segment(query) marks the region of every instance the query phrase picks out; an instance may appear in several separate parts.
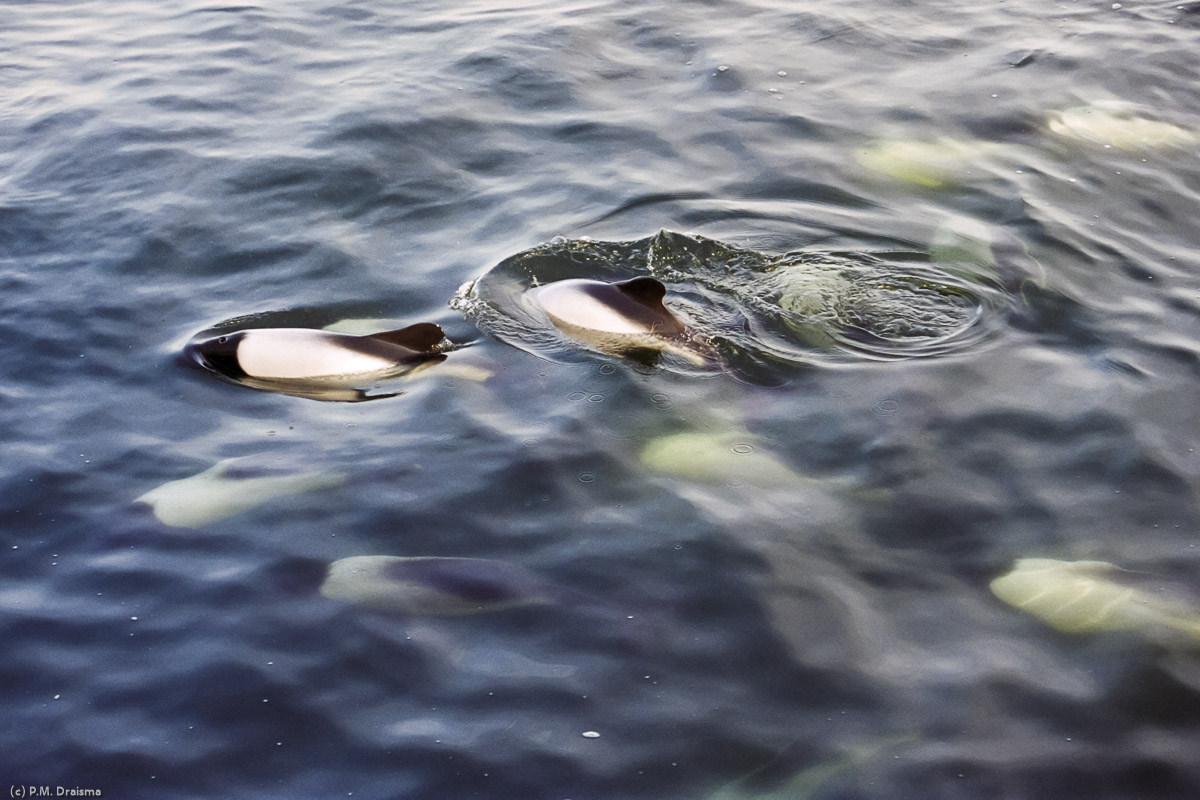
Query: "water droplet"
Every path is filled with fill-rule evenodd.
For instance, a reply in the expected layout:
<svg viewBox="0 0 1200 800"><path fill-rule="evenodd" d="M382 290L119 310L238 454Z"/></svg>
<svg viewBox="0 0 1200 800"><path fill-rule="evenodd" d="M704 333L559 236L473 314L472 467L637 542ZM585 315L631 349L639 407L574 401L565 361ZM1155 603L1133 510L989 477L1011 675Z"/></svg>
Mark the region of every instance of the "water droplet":
<svg viewBox="0 0 1200 800"><path fill-rule="evenodd" d="M576 391L571 393L567 395L567 399L572 402L577 401L584 399L587 395L583 392Z"/></svg>
<svg viewBox="0 0 1200 800"><path fill-rule="evenodd" d="M777 72L777 76L780 77L786 77L788 73L783 70L781 70Z"/></svg>
<svg viewBox="0 0 1200 800"><path fill-rule="evenodd" d="M732 452L739 454L748 454L753 452L754 448L752 445L744 443L740 443L732 446L731 448Z"/></svg>
<svg viewBox="0 0 1200 800"><path fill-rule="evenodd" d="M599 738L600 734L595 731L586 731L582 733L582 737L589 738Z"/></svg>
<svg viewBox="0 0 1200 800"><path fill-rule="evenodd" d="M719 66L718 67L718 72L725 72L729 70L731 66L725 65L721 65Z"/></svg>
<svg viewBox="0 0 1200 800"><path fill-rule="evenodd" d="M605 395L597 393L598 394L593 394L588 397L588 402L594 403L598 403L603 401Z"/></svg>
<svg viewBox="0 0 1200 800"><path fill-rule="evenodd" d="M673 549L677 550L681 550L683 549L683 545L679 543L675 543L677 544L673 545Z"/></svg>
<svg viewBox="0 0 1200 800"><path fill-rule="evenodd" d="M583 483L589 483L595 480L595 475L589 472L579 473L578 480Z"/></svg>

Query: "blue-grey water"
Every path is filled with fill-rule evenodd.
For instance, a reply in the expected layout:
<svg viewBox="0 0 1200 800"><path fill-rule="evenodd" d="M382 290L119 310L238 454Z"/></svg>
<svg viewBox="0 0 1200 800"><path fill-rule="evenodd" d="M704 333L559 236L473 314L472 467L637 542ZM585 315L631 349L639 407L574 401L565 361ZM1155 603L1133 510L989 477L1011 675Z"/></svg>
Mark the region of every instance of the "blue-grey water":
<svg viewBox="0 0 1200 800"><path fill-rule="evenodd" d="M1194 606L1199 596L1200 295L1199 12L1194 1L971 2L723 0L208 3L204 0L0 2L0 785L97 790L105 797L375 798L529 800L828 798L1187 798L1200 796L1200 659L1194 646L1122 631L1066 634L996 598L988 583L1022 557L1108 561ZM451 300L512 256L553 240L642 241L666 228L774 256L796 250L928 254L931 263L990 271L988 316L965 344L912 358L837 357L752 324L741 333L774 354L719 371L648 366L596 352L549 350ZM246 314L254 323L319 327L343 319L441 323L458 349L394 396L361 403L321 402L219 382L178 357L192 335ZM561 601L450 617L373 610L317 591L330 562L361 555L468 557L506 562L561 587ZM248 500L240 512L168 526L137 498L241 456L231 481L292 471L327 476L320 488ZM649 456L671 435L717 443L671 467ZM682 313L703 323L705 291L680 292ZM936 156L913 157L905 142L932 143Z"/></svg>

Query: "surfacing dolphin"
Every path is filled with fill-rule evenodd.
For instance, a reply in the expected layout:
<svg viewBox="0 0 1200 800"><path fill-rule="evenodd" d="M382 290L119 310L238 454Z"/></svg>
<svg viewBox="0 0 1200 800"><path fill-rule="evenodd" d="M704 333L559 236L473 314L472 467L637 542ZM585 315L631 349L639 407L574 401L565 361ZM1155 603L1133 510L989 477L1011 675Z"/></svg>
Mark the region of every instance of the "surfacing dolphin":
<svg viewBox="0 0 1200 800"><path fill-rule="evenodd" d="M443 360L442 343L446 340L442 328L434 323L419 323L402 329L363 335L356 335L304 328L247 329L189 343L184 354L205 369L252 388L324 400L357 401L385 395L369 395L359 387L378 380L397 377Z"/></svg>
<svg viewBox="0 0 1200 800"><path fill-rule="evenodd" d="M528 295L545 313L554 326L571 338L597 351L614 355L634 357L661 352L673 353L697 365L711 364L716 357L713 348L699 340L698 336L664 305L666 286L654 278L639 277L613 283L587 279L562 280L529 290Z"/></svg>

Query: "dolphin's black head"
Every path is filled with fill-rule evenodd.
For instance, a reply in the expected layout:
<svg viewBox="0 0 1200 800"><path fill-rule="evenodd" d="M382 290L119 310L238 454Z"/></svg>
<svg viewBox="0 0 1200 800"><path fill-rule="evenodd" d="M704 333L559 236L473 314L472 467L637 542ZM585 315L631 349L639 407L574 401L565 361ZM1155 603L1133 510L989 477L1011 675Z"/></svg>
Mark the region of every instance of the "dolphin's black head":
<svg viewBox="0 0 1200 800"><path fill-rule="evenodd" d="M246 333L239 331L188 344L185 348L185 355L204 368L233 378L241 378L246 376L240 365L237 355L238 346Z"/></svg>

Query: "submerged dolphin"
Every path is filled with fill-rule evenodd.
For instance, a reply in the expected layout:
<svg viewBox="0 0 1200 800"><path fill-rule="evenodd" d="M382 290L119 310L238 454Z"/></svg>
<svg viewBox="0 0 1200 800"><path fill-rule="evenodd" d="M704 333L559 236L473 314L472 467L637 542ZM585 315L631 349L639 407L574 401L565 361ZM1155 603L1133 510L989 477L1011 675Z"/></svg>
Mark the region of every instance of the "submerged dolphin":
<svg viewBox="0 0 1200 800"><path fill-rule="evenodd" d="M397 376L445 358L439 347L444 340L443 328L433 323L419 323L402 329L364 335L356 335L304 328L247 329L188 344L184 353L205 368L251 387L323 399L367 399L352 388L369 381ZM345 395L348 388L353 396Z"/></svg>
<svg viewBox="0 0 1200 800"><path fill-rule="evenodd" d="M1089 633L1105 631L1132 631L1163 644L1183 643L1193 647L1200 645L1200 608L1182 598L1139 587L1123 579L1124 570L1111 563L1099 561L1063 561L1045 558L1022 558L1015 562L1011 571L993 580L989 588L998 598L1039 618L1056 629L1068 633Z"/></svg>
<svg viewBox="0 0 1200 800"><path fill-rule="evenodd" d="M343 558L331 564L319 592L325 597L348 602L374 610L417 616L452 616L566 602L589 604L595 602L581 593L555 583L513 563L487 559L447 557L401 557L376 555Z"/></svg>
<svg viewBox="0 0 1200 800"><path fill-rule="evenodd" d="M662 303L667 289L660 281L648 276L613 283L587 279L567 279L531 289L529 295L557 328L570 337L598 351L616 355L633 355L647 351L664 351L677 354L698 365L708 364L715 358L710 347L698 341L694 333Z"/></svg>
<svg viewBox="0 0 1200 800"><path fill-rule="evenodd" d="M160 521L170 527L198 528L253 509L278 497L338 486L346 480L340 473L275 465L263 457L242 457L222 460L210 468L194 476L168 482L136 498L135 502L149 506Z"/></svg>

